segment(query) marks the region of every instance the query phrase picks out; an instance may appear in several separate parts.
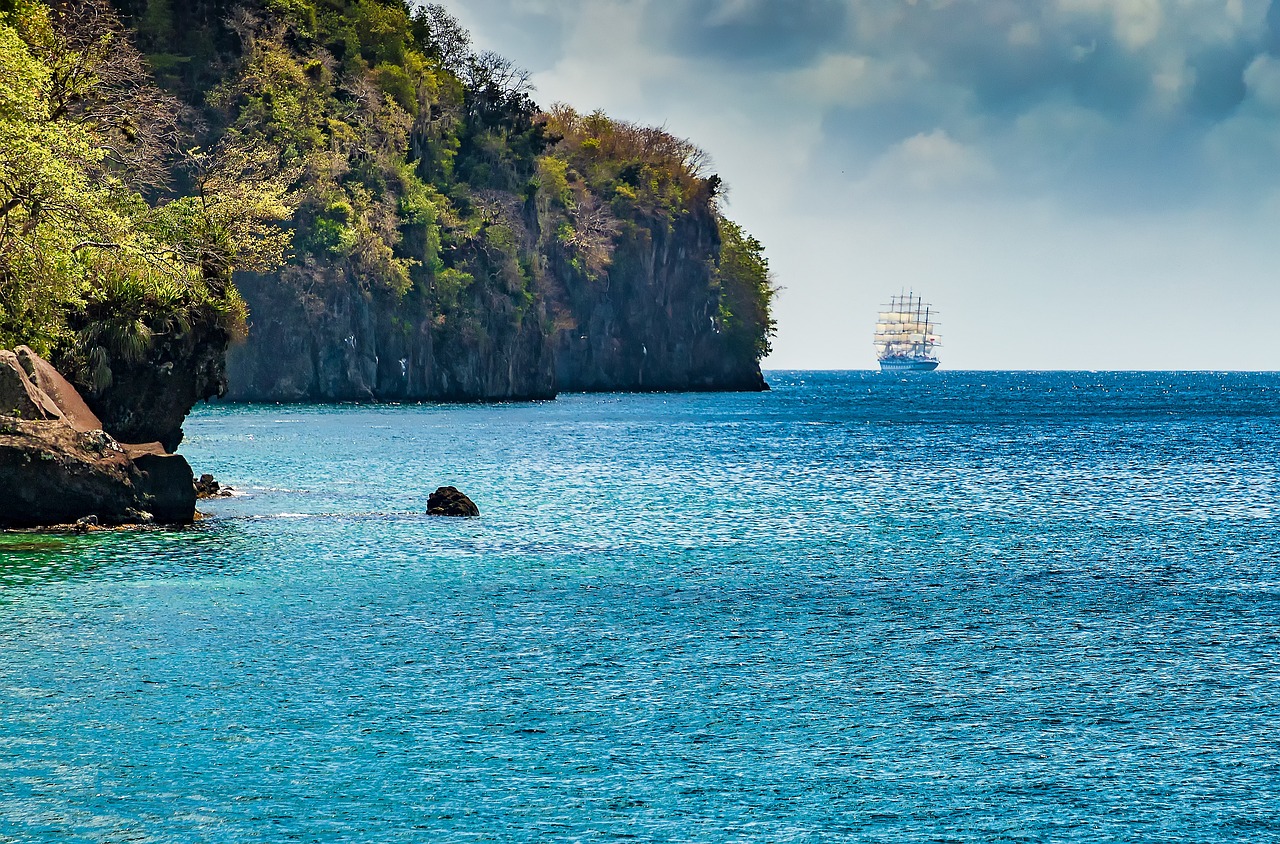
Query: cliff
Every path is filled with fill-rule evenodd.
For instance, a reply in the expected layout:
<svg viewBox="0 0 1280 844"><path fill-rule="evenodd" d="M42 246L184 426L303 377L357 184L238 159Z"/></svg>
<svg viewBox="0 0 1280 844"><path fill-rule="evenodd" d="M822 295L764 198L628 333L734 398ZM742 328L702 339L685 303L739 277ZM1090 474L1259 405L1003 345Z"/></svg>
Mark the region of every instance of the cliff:
<svg viewBox="0 0 1280 844"><path fill-rule="evenodd" d="M557 106L545 112L532 102L526 74L499 56L471 51L467 34L440 8L340 0L332 13L309 15L304 1L290 12L249 3L233 24L241 46L216 86L190 89L185 96L204 103L221 130L272 144L300 171L298 210L291 223L291 258L279 269L235 277L251 314L247 341L229 354L227 398L258 401L481 400L547 398L561 390L765 390L758 364L773 329L767 306L773 291L757 241L751 261L728 266L722 258L725 221L719 203L720 183L695 145L667 133ZM735 287L755 291L735 298Z"/></svg>
<svg viewBox="0 0 1280 844"><path fill-rule="evenodd" d="M759 351L725 328L725 295L717 269L722 243L719 219L708 196L690 210L676 215L635 209L610 237L608 265L597 275L589 275L573 248L556 237L555 228L566 221L554 213L529 213L504 222L521 234L520 262L530 268L525 309L509 296L493 296L491 287L473 281L462 314L483 315L460 326L432 307L431 297L415 291L401 298L372 290L357 279L346 279L305 297L277 276L244 276L237 281L254 317L247 342L230 350L227 398L250 401L487 400L550 398L558 392L722 390L767 390L758 365Z"/></svg>
<svg viewBox="0 0 1280 844"><path fill-rule="evenodd" d="M559 390L573 392L612 391L767 390L754 350L735 348L721 321L723 296L716 283L716 265L722 245L718 222L712 208L705 206L675 218L641 213L624 224L614 241L612 262L603 278L593 282L577 279L561 250L551 252L553 272L567 294L555 303L565 318L555 333L556 381Z"/></svg>
<svg viewBox="0 0 1280 844"><path fill-rule="evenodd" d="M513 324L500 301L486 312L493 317L467 338L454 339L436 323L437 316L421 294L401 298L373 293L356 281L327 287L313 299L303 299L274 276L242 276L237 282L255 314L247 342L233 347L228 356L228 400L284 402L440 400L456 401L551 398L556 394L551 349L543 332L540 311L530 311Z"/></svg>
<svg viewBox="0 0 1280 844"><path fill-rule="evenodd" d="M720 181L697 146L661 130L533 102L527 74L496 54L473 50L468 34L441 7L393 0L64 0L0 0L0 96L0 347L27 344L67 373L110 435L126 441L179 445L182 421L195 403L213 396L284 401L532 399L567 390L765 389L758 362L768 349L772 287L761 247L723 215Z"/></svg>

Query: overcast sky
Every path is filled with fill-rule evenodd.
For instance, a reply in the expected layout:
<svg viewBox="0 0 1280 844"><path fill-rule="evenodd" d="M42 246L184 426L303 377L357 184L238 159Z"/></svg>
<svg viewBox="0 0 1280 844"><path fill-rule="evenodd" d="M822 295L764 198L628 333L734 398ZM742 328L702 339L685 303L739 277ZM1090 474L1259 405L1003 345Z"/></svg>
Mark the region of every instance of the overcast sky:
<svg viewBox="0 0 1280 844"><path fill-rule="evenodd" d="M962 369L1280 369L1280 139L1280 0L1176 0L446 0L481 48L494 49L533 71L538 103L566 102L583 112L599 108L618 118L662 126L706 149L730 190L727 213L763 241L782 292L775 307L780 326L769 368L873 368L872 336L878 305L903 288L919 292L941 312L944 368Z"/></svg>

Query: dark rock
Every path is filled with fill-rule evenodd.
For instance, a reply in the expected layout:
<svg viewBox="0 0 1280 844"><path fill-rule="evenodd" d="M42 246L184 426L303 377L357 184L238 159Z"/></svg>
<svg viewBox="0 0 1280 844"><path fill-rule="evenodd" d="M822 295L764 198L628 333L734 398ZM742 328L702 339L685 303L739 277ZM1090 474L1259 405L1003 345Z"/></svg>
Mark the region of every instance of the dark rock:
<svg viewBox="0 0 1280 844"><path fill-rule="evenodd" d="M30 420L7 417L0 420L0 523L6 527L28 527L71 523L88 516L97 516L103 523L117 524L130 522L129 511L142 505L139 489L140 474L123 449L105 447L61 421Z"/></svg>
<svg viewBox="0 0 1280 844"><path fill-rule="evenodd" d="M148 453L138 455L133 458L135 466L140 470L142 477L139 487L143 494L146 509L157 521L169 524L185 524L193 521L197 497L191 467L182 455L174 454L159 455Z"/></svg>
<svg viewBox="0 0 1280 844"><path fill-rule="evenodd" d="M100 527L100 521L97 516L90 515L79 519L72 525L78 532L85 533Z"/></svg>
<svg viewBox="0 0 1280 844"><path fill-rule="evenodd" d="M315 289L320 301L298 296L297 288L281 284L278 277L244 274L236 280L255 318L248 340L228 351L228 398L234 401L458 401L548 399L555 396L553 354L544 329L547 314L537 302L517 319L513 302L499 302L486 309L485 329L462 334L448 321L441 327L426 298L391 296L348 283L345 274Z"/></svg>
<svg viewBox="0 0 1280 844"><path fill-rule="evenodd" d="M219 483L212 474L201 474L195 483L196 494L198 499L204 499L224 497L231 497L234 492L233 488Z"/></svg>
<svg viewBox="0 0 1280 844"><path fill-rule="evenodd" d="M195 492L191 470L184 457L168 454L159 442L124 446L102 429L82 430L94 420L73 387L29 349L20 349L20 355L0 350L0 434L0 527L31 527L73 523L94 517L102 524L146 523L154 520L182 525L194 520ZM37 384L42 382L50 386L58 402Z"/></svg>
<svg viewBox="0 0 1280 844"><path fill-rule="evenodd" d="M548 245L548 272L579 293L557 304L560 315L555 341L556 385L561 392L642 391L760 391L768 389L753 351L736 346L731 337L717 329L716 319L721 300L712 272L722 243L713 206L697 203L688 213L671 219L660 212L639 214L615 237L615 250L606 285L576 283L572 255L556 244Z"/></svg>
<svg viewBox="0 0 1280 844"><path fill-rule="evenodd" d="M221 486L212 474L207 473L202 475L195 481L195 488L198 499L205 499L219 496L221 492Z"/></svg>
<svg viewBox="0 0 1280 844"><path fill-rule="evenodd" d="M230 338L217 313L198 313L188 329L156 336L144 359L137 361L110 359L111 383L101 391L91 389L83 362L70 359L56 361L62 372L75 374L74 381L84 402L100 420L104 429L121 442L160 442L168 453L176 450L183 437L182 424L196 402L225 394L226 351Z"/></svg>
<svg viewBox="0 0 1280 844"><path fill-rule="evenodd" d="M455 517L475 517L480 515L478 508L470 498L456 488L451 486L439 488L428 497L428 515Z"/></svg>

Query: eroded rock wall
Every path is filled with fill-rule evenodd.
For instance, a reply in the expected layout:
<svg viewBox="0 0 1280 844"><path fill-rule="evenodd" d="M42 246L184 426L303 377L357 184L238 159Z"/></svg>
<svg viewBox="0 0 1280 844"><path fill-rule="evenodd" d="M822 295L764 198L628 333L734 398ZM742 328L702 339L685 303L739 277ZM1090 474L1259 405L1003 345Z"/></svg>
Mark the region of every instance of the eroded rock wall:
<svg viewBox="0 0 1280 844"><path fill-rule="evenodd" d="M552 266L569 294L564 304L574 324L560 329L556 337L557 388L569 392L613 391L766 390L757 360L734 353L718 330L715 318L719 303L712 272L720 244L715 217L708 208L672 219L664 215L641 216L625 222L615 242L614 261L600 280L582 280L557 249L552 252Z"/></svg>
<svg viewBox="0 0 1280 844"><path fill-rule="evenodd" d="M191 468L183 456L167 453L159 442L136 445L122 444L101 428L101 423L67 380L50 365L24 346L13 352L0 349L0 528L46 526L70 523L89 516L104 524L145 523L187 524L194 520L196 496Z"/></svg>
<svg viewBox="0 0 1280 844"><path fill-rule="evenodd" d="M446 400L473 401L550 398L555 394L552 350L537 308L521 316L505 312L501 301L479 311L479 319L459 330L440 322L422 292L412 291L402 299L373 294L354 284L329 286L317 300L309 301L271 277L248 276L238 282L251 309L251 326L248 342L230 349L228 399L239 401L317 402Z"/></svg>
<svg viewBox="0 0 1280 844"><path fill-rule="evenodd" d="M612 264L596 277L587 277L551 236L537 237L537 222L529 219L519 222L532 301L520 312L494 279L476 280L465 307L445 316L435 310L426 291L415 289L402 298L375 293L351 279L304 292L274 276L244 276L237 282L251 309L249 341L229 351L227 396L230 400L300 402L436 400L456 401L542 399L560 392L618 391L767 390L756 359L732 349L716 326L719 297L712 271L720 245L716 219L709 205L695 214L641 216L625 221L615 240Z"/></svg>

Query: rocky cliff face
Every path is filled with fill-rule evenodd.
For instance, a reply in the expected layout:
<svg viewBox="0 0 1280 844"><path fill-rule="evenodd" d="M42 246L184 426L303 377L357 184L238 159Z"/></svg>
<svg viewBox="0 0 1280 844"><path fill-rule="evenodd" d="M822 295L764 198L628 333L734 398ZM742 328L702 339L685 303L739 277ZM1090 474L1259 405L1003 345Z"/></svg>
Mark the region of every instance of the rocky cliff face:
<svg viewBox="0 0 1280 844"><path fill-rule="evenodd" d="M520 235L532 301L521 307L520 296L506 296L490 278L466 291L467 305L447 317L434 309L427 291L415 290L400 298L371 290L353 278L304 292L276 276L244 276L237 283L251 310L249 340L229 353L227 398L239 401L277 401L520 400L550 398L558 392L716 390L767 390L755 356L734 348L717 323L720 298L713 272L720 246L716 216L709 205L685 215L641 214L622 222L614 240L612 265L596 277L587 277L565 249L529 215L508 222Z"/></svg>
<svg viewBox="0 0 1280 844"><path fill-rule="evenodd" d="M569 293L558 306L571 317L572 325L559 329L556 338L556 380L558 389L567 392L721 390L757 391L767 388L755 357L736 354L717 324L719 294L715 288L713 269L720 245L717 222L709 207L696 212L671 219L663 215L644 215L625 222L615 241L613 262L607 274L597 281L574 280L563 250L552 250L552 272L569 283L560 285Z"/></svg>
<svg viewBox="0 0 1280 844"><path fill-rule="evenodd" d="M461 401L551 398L555 394L552 350L542 327L541 311L536 308L513 322L499 302L484 321L465 332L441 325L422 294L412 292L403 299L375 294L354 283L328 287L315 299L304 299L272 277L254 276L238 280L252 313L249 341L230 350L227 397L232 400L297 402L438 400Z"/></svg>
<svg viewBox="0 0 1280 844"><path fill-rule="evenodd" d="M267 401L488 400L547 398L562 390L764 390L757 362L768 348L770 285L758 242L750 260L725 268L719 179L698 147L666 132L556 105L545 111L533 102L527 74L495 53L473 51L467 32L437 3L341 0L208 0L184 4L115 0L163 67L183 69L163 78L205 120L198 146L212 150L232 140L256 151L245 174L285 180L277 200L236 207L289 210L285 229L260 232L265 243L288 242L286 266L268 274L272 262L232 263L267 274L238 273L234 279L251 311L248 341L228 354L226 377L230 399ZM160 439L172 448L187 406L155 407L155 395L208 396L221 392L220 342L210 337L208 360L183 349L158 349L143 367L115 369L117 384L89 395L90 402L123 437ZM174 173L178 190L190 190L194 174Z"/></svg>
<svg viewBox="0 0 1280 844"><path fill-rule="evenodd" d="M194 520L196 495L190 466L182 456L167 453L159 443L121 444L106 431L69 382L25 346L13 352L0 350L0 528L67 524L89 516L102 524L149 523L186 524Z"/></svg>
<svg viewBox="0 0 1280 844"><path fill-rule="evenodd" d="M156 338L145 356L136 360L117 358L111 363L112 377L108 385L95 389L86 378L77 379L77 387L88 405L102 422L102 427L117 440L133 443L160 442L168 453L175 451L182 440L184 420L196 403L225 393L227 382L225 355L229 340L228 332L217 320L210 318L191 325L188 330ZM58 363L72 373L78 369L72 361Z"/></svg>

